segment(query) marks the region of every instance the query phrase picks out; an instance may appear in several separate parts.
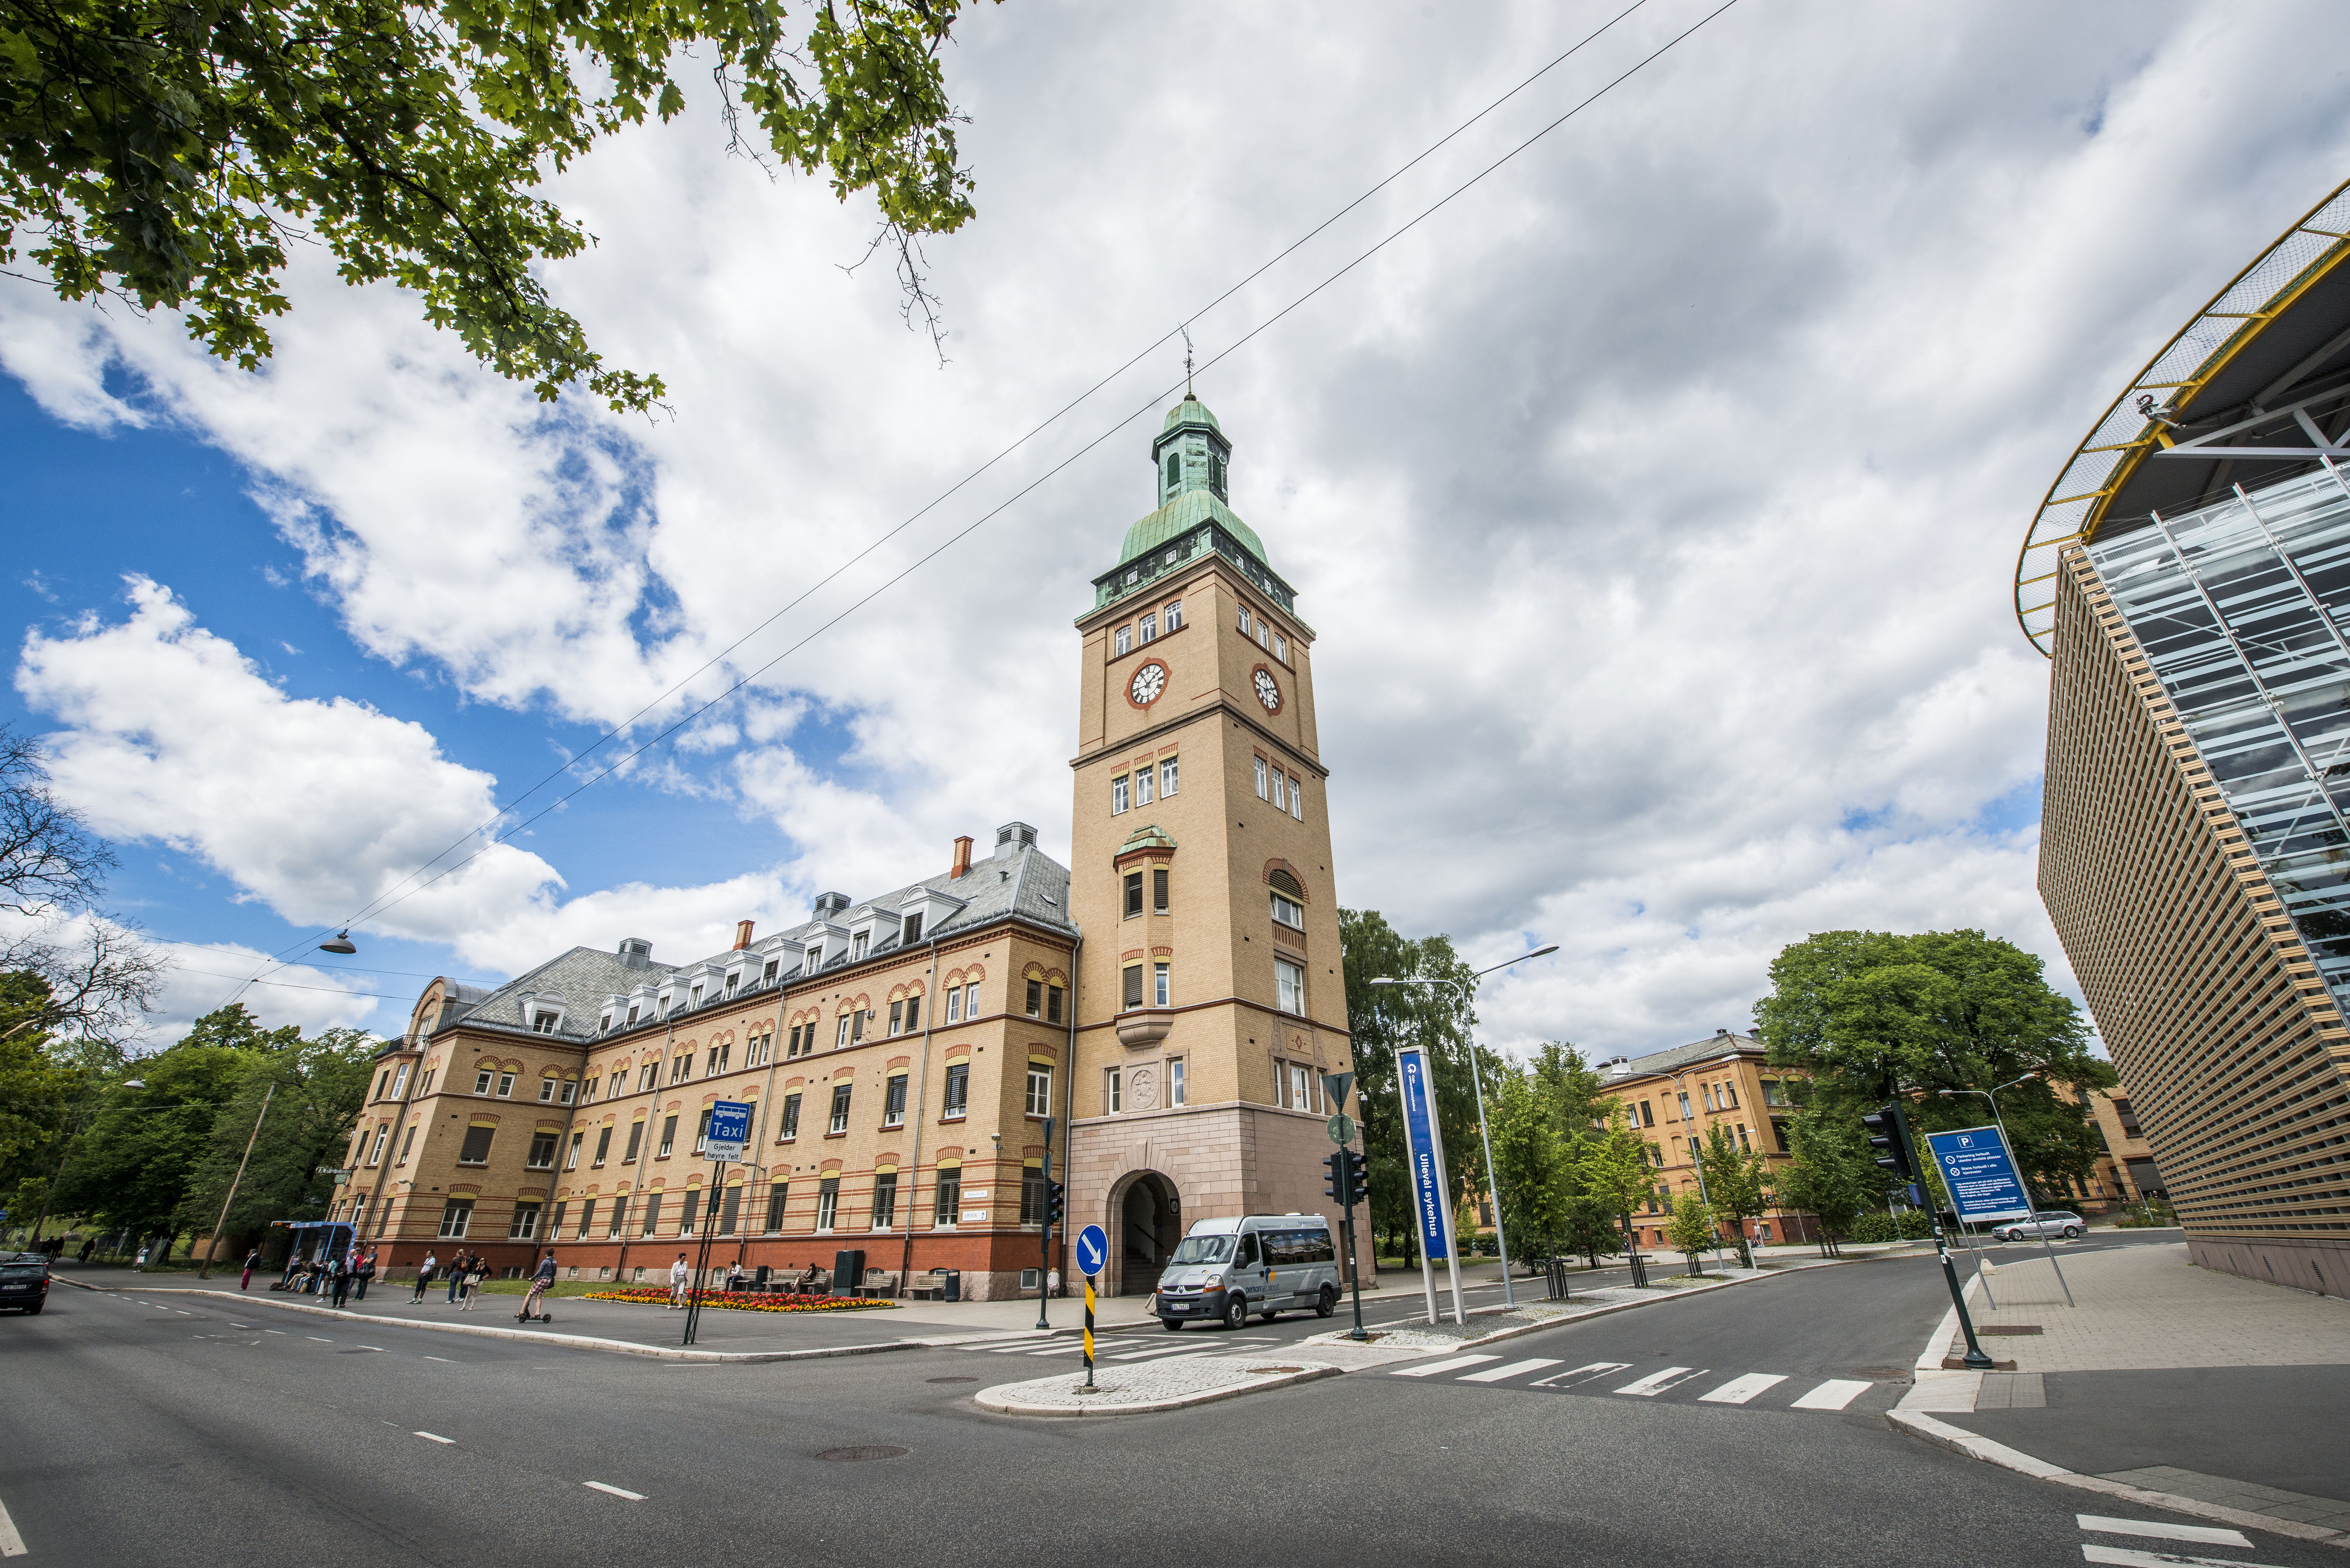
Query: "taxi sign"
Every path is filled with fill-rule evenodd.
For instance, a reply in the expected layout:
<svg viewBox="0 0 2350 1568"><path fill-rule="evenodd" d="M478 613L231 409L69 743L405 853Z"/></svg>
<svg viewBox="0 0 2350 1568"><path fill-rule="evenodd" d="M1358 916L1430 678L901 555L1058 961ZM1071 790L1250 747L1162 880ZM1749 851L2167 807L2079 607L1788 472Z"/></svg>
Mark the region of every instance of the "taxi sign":
<svg viewBox="0 0 2350 1568"><path fill-rule="evenodd" d="M1079 1233L1076 1241L1076 1259L1079 1272L1090 1276L1101 1274L1106 1264L1107 1245L1106 1233L1099 1225L1087 1224Z"/></svg>
<svg viewBox="0 0 2350 1568"><path fill-rule="evenodd" d="M722 1101L712 1104L705 1140L705 1157L714 1161L739 1161L750 1136L749 1120L752 1108L748 1103Z"/></svg>

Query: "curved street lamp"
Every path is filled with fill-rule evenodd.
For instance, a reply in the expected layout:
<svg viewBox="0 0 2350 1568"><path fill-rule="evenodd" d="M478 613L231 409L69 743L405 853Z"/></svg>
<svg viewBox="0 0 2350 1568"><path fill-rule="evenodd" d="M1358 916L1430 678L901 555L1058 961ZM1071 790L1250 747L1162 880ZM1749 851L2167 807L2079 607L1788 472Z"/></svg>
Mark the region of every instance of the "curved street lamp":
<svg viewBox="0 0 2350 1568"><path fill-rule="evenodd" d="M1472 1033L1470 1044L1470 1054L1489 1192L1492 1199L1497 1243L1506 1306L1514 1308L1514 1294L1510 1274L1500 1196L1495 1179L1475 1044ZM1465 982L1436 978L1376 977L1369 983L1376 986L1399 985L1445 986L1454 991L1465 1007L1474 983L1483 977L1558 950L1557 944L1551 944L1471 975Z"/></svg>

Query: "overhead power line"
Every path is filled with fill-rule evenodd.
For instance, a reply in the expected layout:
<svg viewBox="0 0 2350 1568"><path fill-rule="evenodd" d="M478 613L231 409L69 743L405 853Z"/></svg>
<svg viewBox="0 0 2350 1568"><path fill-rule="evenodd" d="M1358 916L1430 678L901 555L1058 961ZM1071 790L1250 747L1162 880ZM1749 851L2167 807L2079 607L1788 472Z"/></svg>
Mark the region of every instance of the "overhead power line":
<svg viewBox="0 0 2350 1568"><path fill-rule="evenodd" d="M445 867L431 870L444 856L487 833L515 809L511 804L357 911L339 929L381 915L498 846L745 690L763 675L967 537L1145 414L1185 383L1178 380L1159 390L1007 497L807 633L600 771ZM723 660L737 649L1073 410L1155 350L1411 169L1645 5L1635 2L1440 138L1011 443L854 555L613 730L515 798L515 804L530 797ZM1199 370L1212 369L1737 5L1726 1L1493 160L1205 361ZM281 949L273 961L280 968L311 939ZM265 965L248 984L274 971Z"/></svg>

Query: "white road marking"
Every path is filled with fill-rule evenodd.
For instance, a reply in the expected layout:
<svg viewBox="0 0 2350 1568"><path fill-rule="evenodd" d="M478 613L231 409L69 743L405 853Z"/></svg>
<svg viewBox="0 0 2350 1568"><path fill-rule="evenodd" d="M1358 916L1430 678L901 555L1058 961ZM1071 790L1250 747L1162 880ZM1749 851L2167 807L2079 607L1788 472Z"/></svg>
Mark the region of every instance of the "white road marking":
<svg viewBox="0 0 2350 1568"><path fill-rule="evenodd" d="M2166 1521L2131 1520L2116 1517L2076 1514L2077 1526L2084 1531L2149 1538L2183 1541L2204 1544L2250 1547L2252 1543L2244 1534L2233 1529L2178 1524Z"/></svg>
<svg viewBox="0 0 2350 1568"><path fill-rule="evenodd" d="M0 1502L0 1557L20 1556L27 1554L28 1550L7 1511L4 1502Z"/></svg>
<svg viewBox="0 0 2350 1568"><path fill-rule="evenodd" d="M265 1334L283 1334L284 1331L265 1328L262 1332Z"/></svg>
<svg viewBox="0 0 2350 1568"><path fill-rule="evenodd" d="M362 1345L356 1347L361 1350L381 1353L385 1353L382 1347L369 1346Z"/></svg>
<svg viewBox="0 0 2350 1568"><path fill-rule="evenodd" d="M2120 1565L2124 1568L2279 1568L2279 1565L2253 1563L2239 1559L2221 1559L2086 1544L2082 1547L2085 1562Z"/></svg>
<svg viewBox="0 0 2350 1568"><path fill-rule="evenodd" d="M629 1501L645 1501L645 1495L597 1481L583 1481L583 1486Z"/></svg>
<svg viewBox="0 0 2350 1568"><path fill-rule="evenodd" d="M1468 1383L1492 1383L1510 1377L1560 1365L1558 1358L1534 1358L1467 1375L1456 1380Z"/></svg>
<svg viewBox="0 0 2350 1568"><path fill-rule="evenodd" d="M1530 1386L1551 1388L1565 1388L1628 1368L1629 1364L1617 1363L1594 1363L1538 1381Z"/></svg>
<svg viewBox="0 0 2350 1568"><path fill-rule="evenodd" d="M1822 1383L1794 1402L1790 1408L1835 1411L1844 1409L1853 1399L1872 1386L1866 1381L1830 1379Z"/></svg>
<svg viewBox="0 0 2350 1568"><path fill-rule="evenodd" d="M305 1336L313 1342L321 1343L333 1343L332 1339L320 1336Z"/></svg>
<svg viewBox="0 0 2350 1568"><path fill-rule="evenodd" d="M1669 1366L1615 1390L1616 1394L1651 1397L1695 1376L1701 1376L1706 1369L1694 1369L1683 1366Z"/></svg>
<svg viewBox="0 0 2350 1568"><path fill-rule="evenodd" d="M1742 1405L1786 1379L1783 1375L1751 1374L1735 1379L1700 1397L1700 1402L1710 1402Z"/></svg>
<svg viewBox="0 0 2350 1568"><path fill-rule="evenodd" d="M450 1358L444 1358L427 1355L421 1358L447 1364L457 1364Z"/></svg>
<svg viewBox="0 0 2350 1568"><path fill-rule="evenodd" d="M1425 1377L1498 1360L1498 1355L1477 1354L1454 1357L1430 1364L1399 1369L1390 1375L1406 1377Z"/></svg>
<svg viewBox="0 0 2350 1568"><path fill-rule="evenodd" d="M424 1430L416 1430L411 1434L434 1442L445 1445L453 1445L457 1440Z"/></svg>

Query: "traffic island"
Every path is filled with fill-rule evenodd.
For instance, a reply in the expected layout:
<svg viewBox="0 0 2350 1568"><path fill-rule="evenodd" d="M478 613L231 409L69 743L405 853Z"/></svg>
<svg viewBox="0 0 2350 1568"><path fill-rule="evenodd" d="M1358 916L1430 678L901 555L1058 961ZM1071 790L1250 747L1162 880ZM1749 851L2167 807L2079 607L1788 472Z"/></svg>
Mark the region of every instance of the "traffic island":
<svg viewBox="0 0 2350 1568"><path fill-rule="evenodd" d="M972 1396L982 1408L1005 1415L1050 1417L1127 1415L1170 1411L1339 1375L1345 1368L1330 1363L1287 1358L1189 1356L1133 1366L1097 1366L1094 1387L1087 1389L1084 1371L994 1386Z"/></svg>

